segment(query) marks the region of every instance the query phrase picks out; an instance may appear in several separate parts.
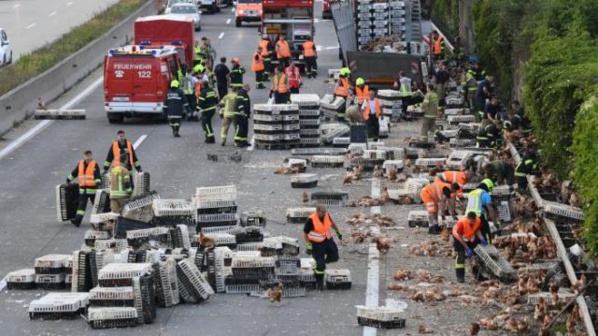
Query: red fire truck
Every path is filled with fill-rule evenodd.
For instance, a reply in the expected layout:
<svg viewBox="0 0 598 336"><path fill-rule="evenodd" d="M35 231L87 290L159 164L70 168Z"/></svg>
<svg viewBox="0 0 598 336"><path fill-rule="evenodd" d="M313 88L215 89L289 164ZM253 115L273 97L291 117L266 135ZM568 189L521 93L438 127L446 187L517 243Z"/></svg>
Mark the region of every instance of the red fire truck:
<svg viewBox="0 0 598 336"><path fill-rule="evenodd" d="M173 45L179 53L179 57L184 64L191 65L193 58L194 36L194 30L193 21L190 19L167 17L162 15L160 16L153 16L141 17L136 20L134 24L134 43L138 45L144 45L148 48L159 48L163 45Z"/></svg>

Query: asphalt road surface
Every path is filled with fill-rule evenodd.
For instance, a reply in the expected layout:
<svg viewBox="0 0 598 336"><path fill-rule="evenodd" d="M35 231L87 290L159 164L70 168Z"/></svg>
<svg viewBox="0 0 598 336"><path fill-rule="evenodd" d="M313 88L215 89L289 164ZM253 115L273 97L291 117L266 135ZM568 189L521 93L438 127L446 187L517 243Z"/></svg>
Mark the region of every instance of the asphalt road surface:
<svg viewBox="0 0 598 336"><path fill-rule="evenodd" d="M118 0L20 0L16 1L10 0L1 0L0 5L0 26L6 30L10 40L13 52L13 60L17 60L21 56L55 40L77 26L89 20L96 14L104 10Z"/></svg>
<svg viewBox="0 0 598 336"><path fill-rule="evenodd" d="M206 151L221 146L204 144L200 124L195 122L184 123L181 129L182 138L173 138L168 125L130 119L123 125L108 124L103 108L103 93L100 85L73 107L86 109L89 117L84 121L60 121L43 124L43 131L0 160L0 210L2 214L0 242L0 274L23 268L32 268L34 258L51 253L70 253L82 246L84 231L89 228L88 217L79 229L68 223L56 223L55 186L62 183L76 163L84 149L92 149L98 162L102 162L117 131L123 129L131 141L139 141L138 155L144 170L151 173L152 189L157 190L162 198L190 198L196 187L236 184L239 192L240 211L252 208L264 209L270 221L266 229L273 233L299 237L301 225L284 224L286 207L301 206L301 189L291 189L288 176L273 175L274 168L282 164L283 157L291 155L288 151L243 150L242 163L215 163L206 161ZM367 251L350 251L341 246L341 260L332 268L351 268L354 287L349 291L310 292L306 298L286 299L284 307L270 308L266 300L242 295L218 294L200 305L183 304L170 309L159 309L157 319L153 324L127 329L94 331L82 320L50 322L28 320L27 303L46 292L5 290L0 293L0 325L5 335L195 335L202 333L217 335L363 335L365 330L356 323L354 305L365 304L368 265ZM210 36L219 56L238 57L247 69L246 79L254 88L254 76L250 69L250 56L259 41L256 25L245 25L241 28L234 28L234 15L229 8L216 15L204 14L202 31L198 36ZM332 85L323 83L327 69L339 67L337 41L331 22L317 20L316 44L324 48L320 53L320 77L306 81L301 92L322 94L332 91ZM343 170L318 170L320 176L328 175L328 180L320 183L323 189L339 188ZM79 93L95 83L101 83L97 72L52 107L60 107ZM332 215L340 223L352 213L368 210L330 208ZM254 90L250 92L252 103L266 102L267 90ZM350 189L351 198L369 195L371 190L368 182L363 187ZM23 128L8 135L9 140L40 124L31 120ZM375 281L373 300L377 301L378 274L372 274ZM220 129L220 120L215 116L215 131ZM11 142L4 142L0 147L6 148ZM371 329L365 334L375 334Z"/></svg>

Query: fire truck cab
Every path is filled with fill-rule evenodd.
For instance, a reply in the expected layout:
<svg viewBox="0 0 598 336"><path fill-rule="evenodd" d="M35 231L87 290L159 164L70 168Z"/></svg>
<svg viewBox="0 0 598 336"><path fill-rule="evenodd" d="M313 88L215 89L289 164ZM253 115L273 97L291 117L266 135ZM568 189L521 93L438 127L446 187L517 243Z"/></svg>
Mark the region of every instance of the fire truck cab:
<svg viewBox="0 0 598 336"><path fill-rule="evenodd" d="M104 59L104 84L105 110L110 123L122 123L125 117L151 117L165 120L166 116L163 110L163 102L171 81L179 76L181 67L180 56L175 46L148 47L141 45L131 45L115 49L111 49Z"/></svg>

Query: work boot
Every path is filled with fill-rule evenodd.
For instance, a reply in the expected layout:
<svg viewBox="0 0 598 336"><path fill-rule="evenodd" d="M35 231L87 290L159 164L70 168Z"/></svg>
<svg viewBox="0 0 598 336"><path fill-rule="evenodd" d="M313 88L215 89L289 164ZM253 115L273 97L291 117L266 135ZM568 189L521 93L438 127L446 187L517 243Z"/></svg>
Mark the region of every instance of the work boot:
<svg viewBox="0 0 598 336"><path fill-rule="evenodd" d="M215 143L215 139L212 137L210 138L206 138L204 141L204 143L211 144Z"/></svg>
<svg viewBox="0 0 598 336"><path fill-rule="evenodd" d="M457 277L457 282L460 283L465 283L465 281L463 277L459 277L458 279Z"/></svg>
<svg viewBox="0 0 598 336"><path fill-rule="evenodd" d="M71 223L77 227L80 227L82 220L82 218L77 217L73 219L71 219Z"/></svg>
<svg viewBox="0 0 598 336"><path fill-rule="evenodd" d="M224 140L222 143L221 141L221 146L226 146L226 142Z"/></svg>
<svg viewBox="0 0 598 336"><path fill-rule="evenodd" d="M434 226L430 226L428 230L428 234L432 234L435 235L440 234L441 231L439 225L432 225Z"/></svg>
<svg viewBox="0 0 598 336"><path fill-rule="evenodd" d="M316 284L316 290L321 291L325 290L324 289L324 275L322 274L315 274Z"/></svg>

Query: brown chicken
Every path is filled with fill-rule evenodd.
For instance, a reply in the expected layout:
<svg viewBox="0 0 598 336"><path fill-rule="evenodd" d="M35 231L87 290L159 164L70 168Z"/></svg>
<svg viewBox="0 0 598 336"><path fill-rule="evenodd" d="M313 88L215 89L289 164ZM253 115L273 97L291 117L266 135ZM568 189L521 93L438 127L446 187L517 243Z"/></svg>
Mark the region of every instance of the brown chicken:
<svg viewBox="0 0 598 336"><path fill-rule="evenodd" d="M305 205L307 205L309 201L309 196L305 190L302 195L302 203Z"/></svg>
<svg viewBox="0 0 598 336"><path fill-rule="evenodd" d="M397 170L393 168L388 168L386 172L386 177L387 179L392 181L396 179L397 177Z"/></svg>
<svg viewBox="0 0 598 336"><path fill-rule="evenodd" d="M376 244L376 247L381 254L385 254L389 251L390 247L390 242L388 238L380 237L375 237L374 240Z"/></svg>
<svg viewBox="0 0 598 336"><path fill-rule="evenodd" d="M443 229L441 231L441 239L446 242L449 242L450 240L450 236L449 231L446 226L443 226Z"/></svg>
<svg viewBox="0 0 598 336"><path fill-rule="evenodd" d="M215 241L214 239L204 235L201 231L198 237L198 241L200 245L201 246L205 248L212 248L216 246Z"/></svg>
<svg viewBox="0 0 598 336"><path fill-rule="evenodd" d="M296 174L301 172L302 171L301 167L295 166L291 166L293 167L281 167L274 171L274 174L286 175L289 174Z"/></svg>
<svg viewBox="0 0 598 336"><path fill-rule="evenodd" d="M374 177L379 178L383 175L382 172L382 171L378 165L376 165L374 166L373 175Z"/></svg>
<svg viewBox="0 0 598 336"><path fill-rule="evenodd" d="M358 180L362 178L365 171L365 169L363 165L361 164L359 164L355 170L354 173L355 179Z"/></svg>
<svg viewBox="0 0 598 336"><path fill-rule="evenodd" d="M394 279L398 281L407 280L411 278L413 278L412 273L411 271L407 270L397 270L394 275Z"/></svg>
<svg viewBox="0 0 598 336"><path fill-rule="evenodd" d="M278 286L273 288L268 291L269 303L271 304L275 302L281 303L282 294L283 288L283 283L279 282Z"/></svg>
<svg viewBox="0 0 598 336"><path fill-rule="evenodd" d="M383 202L387 202L390 201L390 196L388 190L389 189L385 186L384 185L381 195L381 200L382 198Z"/></svg>
<svg viewBox="0 0 598 336"><path fill-rule="evenodd" d="M478 323L474 322L469 325L470 336L474 336L478 335L478 334L480 330L480 325Z"/></svg>
<svg viewBox="0 0 598 336"><path fill-rule="evenodd" d="M355 180L355 175L351 173L347 173L343 179L342 183L343 185L350 184Z"/></svg>
<svg viewBox="0 0 598 336"><path fill-rule="evenodd" d="M566 327L569 334L574 335L576 334L576 318L574 314L573 313L569 315L566 320Z"/></svg>
<svg viewBox="0 0 598 336"><path fill-rule="evenodd" d="M538 321L543 320L544 316L546 315L548 311L548 307L546 302L544 298L540 297L539 301L535 308L533 318Z"/></svg>
<svg viewBox="0 0 598 336"><path fill-rule="evenodd" d="M38 109L43 110L47 110L44 100L40 97L38 99Z"/></svg>
<svg viewBox="0 0 598 336"><path fill-rule="evenodd" d="M419 325L418 330L418 334L431 334L434 332L431 330L427 329L427 327L423 325Z"/></svg>

